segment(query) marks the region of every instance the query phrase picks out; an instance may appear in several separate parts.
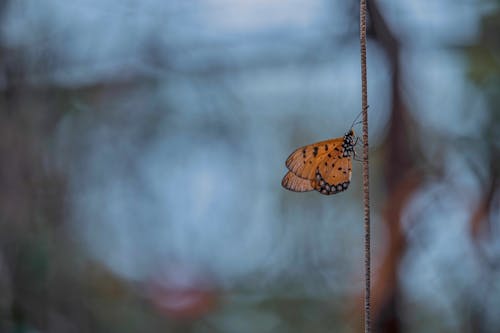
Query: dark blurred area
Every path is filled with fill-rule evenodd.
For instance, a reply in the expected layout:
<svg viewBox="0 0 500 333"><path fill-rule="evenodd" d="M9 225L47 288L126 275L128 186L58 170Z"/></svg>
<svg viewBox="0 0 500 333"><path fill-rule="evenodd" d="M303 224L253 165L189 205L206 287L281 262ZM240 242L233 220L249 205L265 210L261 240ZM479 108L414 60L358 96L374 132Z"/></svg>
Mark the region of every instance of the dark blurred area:
<svg viewBox="0 0 500 333"><path fill-rule="evenodd" d="M0 4L0 332L362 332L363 317L363 233L361 163L355 163L350 190L334 196L290 193L279 187L286 157L296 147L344 134L361 109L360 86L358 2L354 1L206 0L199 1L119 0L3 0ZM368 58L373 268L372 310L374 332L500 332L500 1L386 1L369 1Z"/></svg>

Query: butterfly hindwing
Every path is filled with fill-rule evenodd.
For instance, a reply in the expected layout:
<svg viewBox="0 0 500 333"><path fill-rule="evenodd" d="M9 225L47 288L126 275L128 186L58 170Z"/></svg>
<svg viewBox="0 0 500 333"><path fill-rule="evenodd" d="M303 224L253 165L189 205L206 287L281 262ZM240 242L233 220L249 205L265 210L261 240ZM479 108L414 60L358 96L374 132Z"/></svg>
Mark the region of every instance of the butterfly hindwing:
<svg viewBox="0 0 500 333"><path fill-rule="evenodd" d="M326 159L324 164L320 164L316 173L316 178L315 189L321 193L329 195L345 191L349 186L352 173L352 160L350 156L348 157L342 157L335 159Z"/></svg>

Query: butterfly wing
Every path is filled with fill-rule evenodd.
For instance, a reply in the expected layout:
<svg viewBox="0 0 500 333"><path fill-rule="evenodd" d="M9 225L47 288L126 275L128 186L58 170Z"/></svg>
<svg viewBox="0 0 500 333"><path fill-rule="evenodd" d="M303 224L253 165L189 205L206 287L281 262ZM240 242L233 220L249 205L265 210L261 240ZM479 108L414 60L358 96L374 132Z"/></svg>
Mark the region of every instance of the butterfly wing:
<svg viewBox="0 0 500 333"><path fill-rule="evenodd" d="M354 131L352 129L342 137L323 141L299 148L292 153L288 158L286 162L286 167L290 170L283 179L282 184L285 188L298 192L309 191L313 189L323 194L329 195L341 192L346 190L350 183L352 172L352 159L351 155L354 154L354 147L356 143Z"/></svg>
<svg viewBox="0 0 500 333"><path fill-rule="evenodd" d="M319 191L320 193L329 195L345 191L349 186L352 174L352 158L340 156L336 158L329 158L323 159L318 168L315 175L317 181L313 184L315 190Z"/></svg>
<svg viewBox="0 0 500 333"><path fill-rule="evenodd" d="M312 180L316 179L316 171L323 161L325 159L336 159L342 156L342 149L343 137L319 142L296 149L288 158L286 162L286 166L292 173L301 178Z"/></svg>
<svg viewBox="0 0 500 333"><path fill-rule="evenodd" d="M284 177L281 184L285 188L292 191L297 192L304 192L311 191L315 189L313 186L315 182L310 180L301 178L289 171Z"/></svg>

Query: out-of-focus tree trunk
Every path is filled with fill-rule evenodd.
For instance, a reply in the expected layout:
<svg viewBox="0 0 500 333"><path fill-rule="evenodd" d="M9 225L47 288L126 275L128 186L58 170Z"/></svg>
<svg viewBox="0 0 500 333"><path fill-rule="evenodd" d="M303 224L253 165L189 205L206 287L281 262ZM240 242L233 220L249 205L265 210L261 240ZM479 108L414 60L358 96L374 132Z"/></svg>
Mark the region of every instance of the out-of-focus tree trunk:
<svg viewBox="0 0 500 333"><path fill-rule="evenodd" d="M51 108L46 102L47 89L35 92L26 82L24 75L25 67L18 50L11 48L5 41L0 39L0 72L4 82L0 89L0 256L0 311L2 315L0 322L0 331L4 332L30 330L34 328L48 332L50 327L48 318L54 305L51 301L50 275L53 269L53 262L49 257L50 251L54 249L56 244L51 243L55 227L62 223L64 212L63 204L64 178L50 167L46 147L53 134L47 128L48 123L57 121ZM0 28L4 23L9 1L1 1L0 6Z"/></svg>
<svg viewBox="0 0 500 333"><path fill-rule="evenodd" d="M496 222L494 217L500 210L499 194L500 186L500 149L499 140L500 114L499 109L500 93L499 89L500 75L500 67L497 60L500 51L498 40L500 11L496 10L483 18L482 23L482 30L477 44L468 48L470 65L469 72L471 79L482 88L489 103L490 120L485 126L483 133L486 143L483 148L485 153L478 163L489 163L485 173L476 173L481 183L482 192L477 200L469 221L469 229L475 251L476 257L480 265L481 285L470 292L471 298L476 302L471 302L470 311L471 328L475 332L491 332L495 329L484 308L491 304L488 299L497 295L490 290L495 290L495 286L500 269L500 258L495 251L487 251L491 244L498 242L494 231Z"/></svg>
<svg viewBox="0 0 500 333"><path fill-rule="evenodd" d="M403 331L402 327L400 310L401 296L398 275L399 269L407 247L407 242L401 222L401 217L411 195L421 185L421 175L414 171L414 158L410 152L414 151L411 146L415 144L411 139L412 119L401 92L400 43L387 24L376 1L369 1L368 7L371 23L368 33L370 37L379 43L385 51L392 75L391 82L391 93L392 99L387 137L384 145L385 163L384 167L387 196L384 206L384 221L388 230L387 246L380 266L374 273L374 281L372 289L373 332L398 333Z"/></svg>

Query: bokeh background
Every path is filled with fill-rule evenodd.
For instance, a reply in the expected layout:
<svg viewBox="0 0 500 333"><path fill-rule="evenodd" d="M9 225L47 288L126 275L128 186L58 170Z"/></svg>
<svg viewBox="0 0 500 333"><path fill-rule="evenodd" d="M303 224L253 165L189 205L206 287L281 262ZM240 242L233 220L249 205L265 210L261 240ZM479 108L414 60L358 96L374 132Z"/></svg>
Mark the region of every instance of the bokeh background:
<svg viewBox="0 0 500 333"><path fill-rule="evenodd" d="M361 110L359 50L359 9L357 1L323 0L175 0L4 0L0 2L0 332L362 332L363 319L363 234L361 164L356 162L349 191L330 197L316 193L296 194L280 188L286 156L298 146L343 135ZM500 332L500 109L500 1L406 0L369 1L368 53L373 279L373 323L376 332Z"/></svg>

